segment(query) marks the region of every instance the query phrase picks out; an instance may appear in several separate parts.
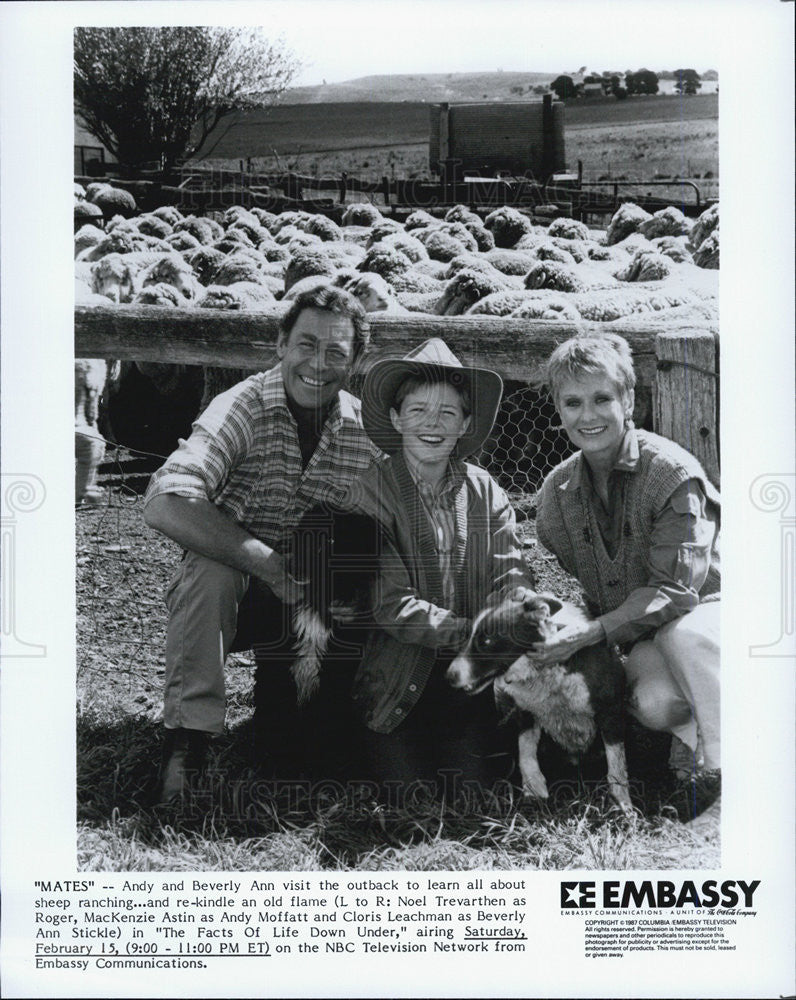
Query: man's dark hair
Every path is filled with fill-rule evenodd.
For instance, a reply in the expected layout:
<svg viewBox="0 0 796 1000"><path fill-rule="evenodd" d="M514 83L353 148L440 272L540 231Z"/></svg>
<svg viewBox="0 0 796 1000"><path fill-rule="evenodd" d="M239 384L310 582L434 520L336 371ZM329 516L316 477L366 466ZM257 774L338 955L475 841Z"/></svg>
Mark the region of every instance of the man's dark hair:
<svg viewBox="0 0 796 1000"><path fill-rule="evenodd" d="M370 332L367 314L359 300L348 292L333 285L324 283L304 291L297 295L280 321L281 333L287 339L300 314L304 309L311 308L332 312L351 320L354 329L353 350L353 361L358 360L368 347L370 339Z"/></svg>

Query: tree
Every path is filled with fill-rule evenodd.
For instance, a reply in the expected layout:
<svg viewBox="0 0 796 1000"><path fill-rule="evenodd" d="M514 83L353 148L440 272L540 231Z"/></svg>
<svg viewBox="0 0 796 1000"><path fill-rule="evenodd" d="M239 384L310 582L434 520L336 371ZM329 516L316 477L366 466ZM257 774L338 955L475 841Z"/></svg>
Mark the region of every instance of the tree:
<svg viewBox="0 0 796 1000"><path fill-rule="evenodd" d="M259 29L191 27L106 27L74 29L74 108L89 131L112 152L123 166L133 169L150 160L160 161L169 170L179 157L195 154L222 119L241 109L272 106L291 83L300 66L281 41L269 42Z"/></svg>
<svg viewBox="0 0 796 1000"><path fill-rule="evenodd" d="M675 90L680 94L694 95L701 87L701 76L693 69L679 69L675 71Z"/></svg>
<svg viewBox="0 0 796 1000"><path fill-rule="evenodd" d="M644 68L643 68L634 73L630 72L626 73L625 80L625 85L629 95L640 94L657 94L659 87L657 74Z"/></svg>
<svg viewBox="0 0 796 1000"><path fill-rule="evenodd" d="M560 100L566 100L577 95L577 89L571 77L564 75L560 75L550 84L550 88Z"/></svg>

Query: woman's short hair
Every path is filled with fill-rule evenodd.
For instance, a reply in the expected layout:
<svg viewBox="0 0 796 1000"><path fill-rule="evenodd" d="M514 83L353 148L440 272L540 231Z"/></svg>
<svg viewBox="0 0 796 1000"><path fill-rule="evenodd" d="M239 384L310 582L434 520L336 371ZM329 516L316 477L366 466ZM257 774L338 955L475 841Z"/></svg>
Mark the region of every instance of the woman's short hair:
<svg viewBox="0 0 796 1000"><path fill-rule="evenodd" d="M287 340L301 312L309 308L332 312L350 320L354 328L353 351L353 361L358 360L368 347L370 339L370 330L367 314L360 300L345 290L331 284L322 283L298 294L280 320L281 333Z"/></svg>
<svg viewBox="0 0 796 1000"><path fill-rule="evenodd" d="M564 381L599 374L606 374L620 390L626 393L634 389L636 380L630 348L626 340L615 334L579 335L564 342L555 349L544 367L543 380L555 399Z"/></svg>
<svg viewBox="0 0 796 1000"><path fill-rule="evenodd" d="M450 385L457 393L460 399L464 416L469 416L472 411L469 387L461 384L454 384L453 380L442 374L438 376L415 374L410 374L401 382L395 392L393 403L393 408L399 413L403 402L410 393L427 386L443 384Z"/></svg>

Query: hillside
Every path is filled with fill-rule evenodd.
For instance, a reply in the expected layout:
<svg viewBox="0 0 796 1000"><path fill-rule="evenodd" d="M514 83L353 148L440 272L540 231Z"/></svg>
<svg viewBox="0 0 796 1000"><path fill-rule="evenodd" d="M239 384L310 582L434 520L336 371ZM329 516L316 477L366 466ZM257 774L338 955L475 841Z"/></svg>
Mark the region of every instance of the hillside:
<svg viewBox="0 0 796 1000"><path fill-rule="evenodd" d="M533 86L548 85L557 74L507 71L497 72L400 75L374 75L343 82L291 89L284 95L284 101L292 104L378 101L383 102L398 102L402 101L438 103L444 101L509 100L519 97L517 87L524 94L533 93Z"/></svg>
<svg viewBox="0 0 796 1000"><path fill-rule="evenodd" d="M560 74L551 73L508 71L491 71L472 73L372 75L342 82L288 89L283 99L285 103L298 104L354 102L421 102L436 103L446 101L514 100L535 97L534 88L548 85ZM659 85L661 94L674 94L674 73L661 71ZM714 94L718 75L714 70L707 70L703 77L704 94ZM568 73L576 83L583 79L583 74Z"/></svg>

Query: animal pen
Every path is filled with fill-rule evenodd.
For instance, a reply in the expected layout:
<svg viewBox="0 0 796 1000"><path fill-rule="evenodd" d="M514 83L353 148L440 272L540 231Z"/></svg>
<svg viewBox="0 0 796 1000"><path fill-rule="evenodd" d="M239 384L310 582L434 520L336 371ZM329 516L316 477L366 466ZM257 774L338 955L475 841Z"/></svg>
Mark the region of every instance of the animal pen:
<svg viewBox="0 0 796 1000"><path fill-rule="evenodd" d="M494 435L477 458L512 493L535 493L545 473L569 451L551 404L530 387L555 346L577 333L600 333L600 324L572 324L553 321L484 316L380 315L370 313L371 347L360 371L354 375L354 391L368 365L382 357L400 357L428 337L442 337L464 363L495 369L507 384ZM265 370L275 363L279 318L274 312L221 312L209 309L172 309L148 306L77 306L75 310L75 356ZM719 485L719 447L718 340L713 328L644 322L635 318L614 329L630 343L637 376L636 419L683 446L698 458L714 484Z"/></svg>

